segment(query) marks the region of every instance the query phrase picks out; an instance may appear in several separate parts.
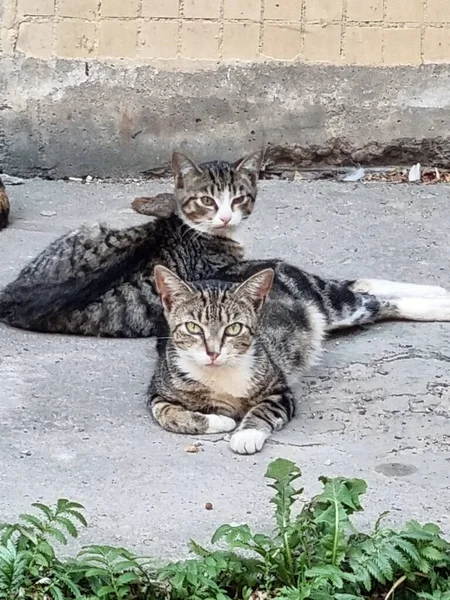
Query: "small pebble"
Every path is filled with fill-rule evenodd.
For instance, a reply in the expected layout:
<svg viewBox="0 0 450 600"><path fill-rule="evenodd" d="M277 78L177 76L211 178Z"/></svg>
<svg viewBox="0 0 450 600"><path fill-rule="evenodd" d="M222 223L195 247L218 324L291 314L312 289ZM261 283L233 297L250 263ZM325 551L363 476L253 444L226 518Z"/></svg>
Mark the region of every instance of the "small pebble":
<svg viewBox="0 0 450 600"><path fill-rule="evenodd" d="M205 509L208 510L213 510L213 507L212 503L208 502L205 505Z"/></svg>
<svg viewBox="0 0 450 600"><path fill-rule="evenodd" d="M193 445L189 445L185 447L185 452L190 453L197 453L199 452L199 448L197 446Z"/></svg>
<svg viewBox="0 0 450 600"><path fill-rule="evenodd" d="M325 460L323 464L326 466L330 466L332 464L330 459L326 459L328 460Z"/></svg>
<svg viewBox="0 0 450 600"><path fill-rule="evenodd" d="M45 210L40 212L40 215L46 217L52 217L57 215L58 214L54 211L47 211Z"/></svg>

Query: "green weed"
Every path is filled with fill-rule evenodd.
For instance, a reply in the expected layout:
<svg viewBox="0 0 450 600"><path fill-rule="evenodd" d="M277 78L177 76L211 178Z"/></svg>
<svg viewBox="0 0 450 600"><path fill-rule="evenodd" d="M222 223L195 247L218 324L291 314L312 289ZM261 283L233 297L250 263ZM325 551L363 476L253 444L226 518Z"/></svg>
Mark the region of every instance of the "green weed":
<svg viewBox="0 0 450 600"><path fill-rule="evenodd" d="M369 533L358 532L352 522L352 514L363 510L360 500L366 491L364 480L320 477L323 491L305 503L301 511L294 515L292 508L304 491L296 485L301 476L300 468L290 461L278 458L269 465L266 476L274 493L271 501L274 507L275 526L272 535L254 532L246 524L238 526L222 525L214 535L211 543L220 549L206 549L191 540L191 550L197 557L156 568L150 560L139 557L126 549L98 545L86 547L73 559L60 560L55 550L55 542L66 545L86 524L83 505L60 498L55 507L35 503L36 514L21 514L18 523L0 525L0 599L8 600L322 600L450 600L450 543L443 538L438 526L411 521L398 530L383 526L383 513Z"/></svg>

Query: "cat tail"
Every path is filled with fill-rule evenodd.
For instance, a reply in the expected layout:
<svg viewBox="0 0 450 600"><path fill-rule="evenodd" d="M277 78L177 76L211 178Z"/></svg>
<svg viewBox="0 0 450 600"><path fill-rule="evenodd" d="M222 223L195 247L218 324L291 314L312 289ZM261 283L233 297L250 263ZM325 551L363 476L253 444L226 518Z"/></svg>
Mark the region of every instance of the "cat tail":
<svg viewBox="0 0 450 600"><path fill-rule="evenodd" d="M26 329L33 329L43 320L56 315L62 311L84 307L95 294L96 289L103 289L102 280L102 274L92 273L85 277L69 279L61 283L34 285L21 281L13 282L0 292L0 321L9 325Z"/></svg>
<svg viewBox="0 0 450 600"><path fill-rule="evenodd" d="M0 177L0 230L6 228L8 224L10 208L10 204L8 196L3 182Z"/></svg>
<svg viewBox="0 0 450 600"><path fill-rule="evenodd" d="M107 269L97 269L87 273L82 276L69 278L65 281L44 283L28 282L26 277L18 276L16 280L7 285L0 293L0 321L13 326L26 329L32 329L39 326L42 320L57 316L62 312L78 310L82 310L91 303L99 300L108 290L124 281L136 269L136 265L141 263L147 258L148 248L144 245L131 254L123 257L116 263Z"/></svg>
<svg viewBox="0 0 450 600"><path fill-rule="evenodd" d="M335 282L325 282L326 301L324 302L328 319L327 331L338 330L381 321L395 320L431 322L435 321L442 322L450 322L450 292L439 286L422 285L395 281L374 279L358 279L353 281Z"/></svg>

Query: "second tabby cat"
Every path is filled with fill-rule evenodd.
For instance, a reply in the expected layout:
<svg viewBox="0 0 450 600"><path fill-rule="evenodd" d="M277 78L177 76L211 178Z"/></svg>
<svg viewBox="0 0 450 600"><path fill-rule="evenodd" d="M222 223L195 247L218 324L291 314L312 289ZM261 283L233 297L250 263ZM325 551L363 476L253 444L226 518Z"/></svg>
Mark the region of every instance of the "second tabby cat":
<svg viewBox="0 0 450 600"><path fill-rule="evenodd" d="M327 331L385 319L450 320L450 297L442 292L442 298L407 297L412 293L430 294L430 287L371 281L344 282L326 281L278 261L244 262L227 269L227 278L232 279L234 270L238 282L215 280L186 283L165 267L155 266L155 279L167 322L167 329L158 341L158 362L149 390L148 404L155 419L166 430L177 433L194 434L226 432L236 429L230 439L231 450L241 454L252 454L260 450L271 433L282 428L295 415L295 400L291 386L292 378L308 369L320 355L323 340ZM389 297L379 298L365 292L364 288L377 286L379 292L389 290Z"/></svg>

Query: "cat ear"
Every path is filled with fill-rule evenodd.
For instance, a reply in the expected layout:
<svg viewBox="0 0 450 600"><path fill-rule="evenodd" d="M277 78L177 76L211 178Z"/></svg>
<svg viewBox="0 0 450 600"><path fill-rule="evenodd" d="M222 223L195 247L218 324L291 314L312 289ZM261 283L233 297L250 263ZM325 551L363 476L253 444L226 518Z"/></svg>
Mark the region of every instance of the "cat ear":
<svg viewBox="0 0 450 600"><path fill-rule="evenodd" d="M172 309L174 302L187 301L195 292L191 287L176 275L172 271L161 265L156 265L154 271L155 283L163 305L166 310L170 311Z"/></svg>
<svg viewBox="0 0 450 600"><path fill-rule="evenodd" d="M234 167L236 171L245 170L256 175L256 178L258 178L261 168L264 156L264 149L261 150L243 158L234 163Z"/></svg>
<svg viewBox="0 0 450 600"><path fill-rule="evenodd" d="M274 276L274 270L269 268L258 272L249 278L240 285L235 292L235 295L248 298L252 301L257 309L261 307L265 301L272 287Z"/></svg>
<svg viewBox="0 0 450 600"><path fill-rule="evenodd" d="M183 154L178 152L173 152L172 157L172 170L174 175L176 187L183 187L183 179L190 176L201 175L202 171L190 158Z"/></svg>

